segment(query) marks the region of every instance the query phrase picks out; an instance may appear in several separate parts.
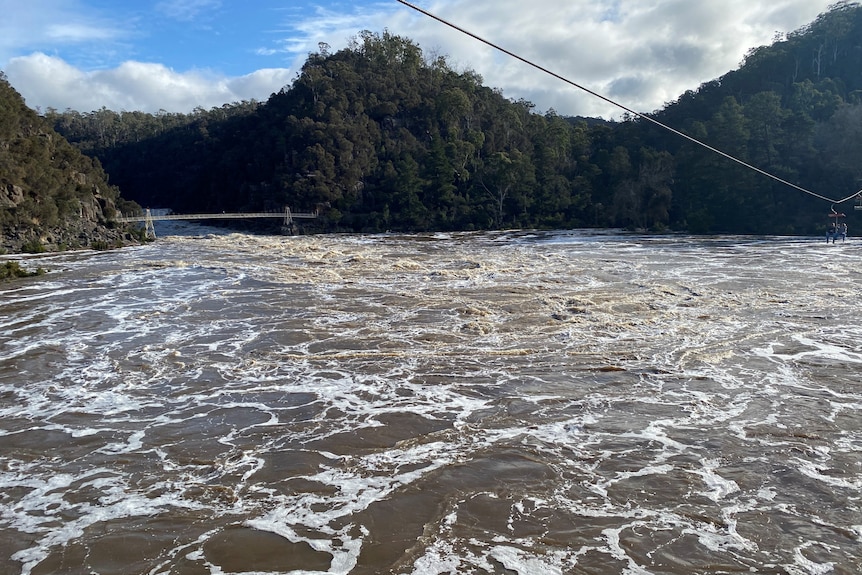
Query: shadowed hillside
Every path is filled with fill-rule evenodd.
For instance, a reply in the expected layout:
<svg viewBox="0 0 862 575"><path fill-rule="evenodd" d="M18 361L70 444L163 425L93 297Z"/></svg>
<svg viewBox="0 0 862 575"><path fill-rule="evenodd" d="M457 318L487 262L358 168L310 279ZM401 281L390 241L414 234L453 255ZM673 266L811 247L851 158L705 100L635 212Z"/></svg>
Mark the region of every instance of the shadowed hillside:
<svg viewBox="0 0 862 575"><path fill-rule="evenodd" d="M91 247L110 247L136 240L133 235L110 222L120 208L133 211L140 208L121 199L117 188L108 184L107 177L97 161L85 155L55 131L49 123L26 106L22 98L9 84L0 72L0 249L5 252L58 250Z"/></svg>
<svg viewBox="0 0 862 575"><path fill-rule="evenodd" d="M862 10L857 3L840 2L809 25L748 54L740 68L684 94L651 116L682 132L811 192L805 193L752 171L637 117L616 124L563 117L552 111L539 116L530 102L509 100L471 71L454 71L443 57L428 57L413 41L389 34L361 33L347 48L331 53L325 44L308 58L296 80L263 103L243 102L185 115L109 111L48 113L57 130L88 154L98 157L126 196L142 204L184 211L234 211L272 209L319 210L325 217L314 223L320 231L444 230L603 227L697 232L805 234L821 231L830 205L817 197L846 198L862 186L862 27Z"/></svg>

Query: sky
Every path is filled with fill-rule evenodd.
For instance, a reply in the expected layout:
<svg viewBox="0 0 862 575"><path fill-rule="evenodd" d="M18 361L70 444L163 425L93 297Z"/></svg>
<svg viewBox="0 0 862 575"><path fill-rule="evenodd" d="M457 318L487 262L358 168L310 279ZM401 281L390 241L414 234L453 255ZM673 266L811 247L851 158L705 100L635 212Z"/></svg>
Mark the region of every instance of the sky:
<svg viewBox="0 0 862 575"><path fill-rule="evenodd" d="M189 112L198 107L208 109L243 100L263 101L293 81L307 57L325 42L333 52L343 48L362 31L393 34L415 41L427 56L445 56L453 70L478 72L487 86L501 90L505 98L530 100L540 114L552 109L561 115L621 119L624 110L503 54L410 8L397 0L33 0L0 0L0 69L32 109L88 112L105 107L114 111ZM613 101L642 114L658 110L688 91L739 67L749 49L767 44L814 21L836 0L415 0L411 3Z"/></svg>

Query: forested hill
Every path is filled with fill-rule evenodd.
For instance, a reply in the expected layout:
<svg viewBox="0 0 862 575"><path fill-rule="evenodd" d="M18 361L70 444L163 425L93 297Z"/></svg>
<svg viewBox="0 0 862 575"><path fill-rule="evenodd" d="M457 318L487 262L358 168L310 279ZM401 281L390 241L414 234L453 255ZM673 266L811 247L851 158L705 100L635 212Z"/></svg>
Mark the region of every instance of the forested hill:
<svg viewBox="0 0 862 575"><path fill-rule="evenodd" d="M471 71L457 72L441 57L429 57L411 40L392 35L363 32L345 49L331 53L326 45L310 56L295 81L264 103L243 102L185 115L109 111L48 113L57 130L87 153L97 156L126 196L144 205L190 212L276 209L288 204L295 210L320 210L322 229L348 231L603 227L670 229L710 232L806 234L823 228L829 203L762 176L637 117L618 123L588 122L551 113L537 114L531 102L509 100ZM749 54L739 69L689 92L652 115L664 123L820 195L844 198L862 185L862 7L841 2L808 26Z"/></svg>
<svg viewBox="0 0 862 575"><path fill-rule="evenodd" d="M117 188L109 185L105 174L97 162L83 154L53 130L48 122L26 106L23 99L9 84L0 71L0 253L28 251L34 252L87 247L109 247L132 241L125 231L108 223L119 207L132 211L136 206L120 199Z"/></svg>

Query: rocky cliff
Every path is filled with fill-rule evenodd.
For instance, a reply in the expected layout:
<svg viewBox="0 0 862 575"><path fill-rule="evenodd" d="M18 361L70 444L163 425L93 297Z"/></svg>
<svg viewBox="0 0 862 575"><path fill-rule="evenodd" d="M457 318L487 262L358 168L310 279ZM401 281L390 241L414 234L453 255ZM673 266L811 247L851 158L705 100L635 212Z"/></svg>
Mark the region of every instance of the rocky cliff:
<svg viewBox="0 0 862 575"><path fill-rule="evenodd" d="M137 204L123 200L117 188L108 184L108 177L97 161L86 157L52 129L46 120L29 108L0 71L0 253L54 251L67 249L116 247L140 241L136 229L116 224L115 219L120 212L133 213L141 210Z"/></svg>

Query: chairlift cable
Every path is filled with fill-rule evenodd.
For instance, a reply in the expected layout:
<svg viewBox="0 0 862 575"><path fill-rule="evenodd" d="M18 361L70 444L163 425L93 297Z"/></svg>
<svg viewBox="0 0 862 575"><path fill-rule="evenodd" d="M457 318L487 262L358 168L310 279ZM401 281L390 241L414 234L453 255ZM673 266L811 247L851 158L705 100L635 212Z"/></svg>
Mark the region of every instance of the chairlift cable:
<svg viewBox="0 0 862 575"><path fill-rule="evenodd" d="M856 197L862 193L862 189L843 199L837 200L824 196L788 181L733 156L663 123L649 116L634 110L584 86L529 60L467 30L405 0L396 0L401 4L445 25L534 68L621 109L630 114L659 126L668 131L706 149L776 181L819 199L835 204L840 204Z"/></svg>

